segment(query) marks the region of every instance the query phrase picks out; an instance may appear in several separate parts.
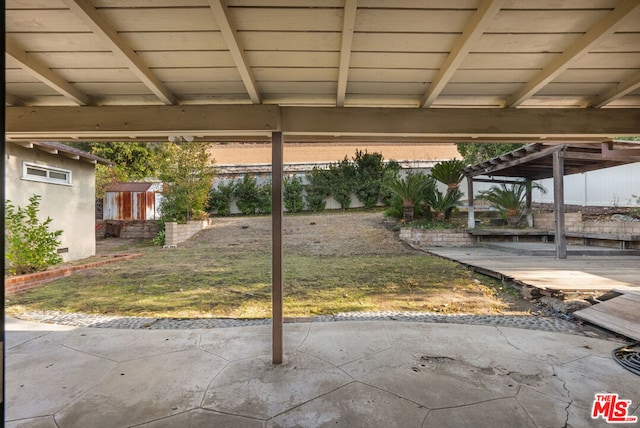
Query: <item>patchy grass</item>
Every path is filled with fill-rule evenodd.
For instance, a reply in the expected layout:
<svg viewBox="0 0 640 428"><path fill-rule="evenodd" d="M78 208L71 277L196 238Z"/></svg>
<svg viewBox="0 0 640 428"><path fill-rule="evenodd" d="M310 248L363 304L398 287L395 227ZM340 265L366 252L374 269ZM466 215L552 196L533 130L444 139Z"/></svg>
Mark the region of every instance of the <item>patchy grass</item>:
<svg viewBox="0 0 640 428"><path fill-rule="evenodd" d="M237 240L225 244L220 231L212 231L215 241L206 236L177 249L169 250L146 246L126 250L146 252L143 258L106 265L97 268L84 270L31 291L6 299L6 312L11 315L32 311L55 311L179 318L210 317L261 318L271 316L271 254L262 243L237 245ZM513 305L518 299L502 290L502 285L494 280L474 274L455 263L412 250L392 251L388 254L373 254L349 247L354 254L308 254L298 246L296 251L285 249L284 270L284 310L287 317L306 316L351 311L433 311L447 313L493 313L518 311ZM308 217L301 221L309 225Z"/></svg>

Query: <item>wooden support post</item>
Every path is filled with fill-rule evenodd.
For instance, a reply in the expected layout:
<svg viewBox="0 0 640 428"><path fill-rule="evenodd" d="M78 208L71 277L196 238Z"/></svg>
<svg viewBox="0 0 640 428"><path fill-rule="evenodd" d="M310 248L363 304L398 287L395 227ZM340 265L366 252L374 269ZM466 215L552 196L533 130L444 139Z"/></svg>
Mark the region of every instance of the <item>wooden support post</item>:
<svg viewBox="0 0 640 428"><path fill-rule="evenodd" d="M468 228L470 229L475 228L475 223L474 202L473 177L467 175L467 186L468 208Z"/></svg>
<svg viewBox="0 0 640 428"><path fill-rule="evenodd" d="M281 132L272 132L272 139L272 258L272 364L280 364L283 362L283 138Z"/></svg>
<svg viewBox="0 0 640 428"><path fill-rule="evenodd" d="M532 211L532 182L529 178L526 181L526 188L525 211L525 215L527 227L533 227L534 225Z"/></svg>
<svg viewBox="0 0 640 428"><path fill-rule="evenodd" d="M564 151L560 150L553 153L553 169L554 191L554 204L555 226L555 235L556 255L558 259L567 259L567 254L565 228L564 186Z"/></svg>

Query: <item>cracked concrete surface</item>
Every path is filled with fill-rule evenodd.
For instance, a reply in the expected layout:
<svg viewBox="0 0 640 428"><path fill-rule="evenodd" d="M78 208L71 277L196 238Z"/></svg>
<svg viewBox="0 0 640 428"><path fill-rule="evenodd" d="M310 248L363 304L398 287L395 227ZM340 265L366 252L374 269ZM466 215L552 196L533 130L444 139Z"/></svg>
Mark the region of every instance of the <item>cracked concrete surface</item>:
<svg viewBox="0 0 640 428"><path fill-rule="evenodd" d="M271 365L270 325L213 330L153 331L70 328L7 319L6 427L64 428L97 426L104 427L321 427L454 427L477 426L508 427L588 427L609 426L603 419L592 420L590 414L595 392L617 392L622 399L632 400L631 414L640 414L640 379L614 362L609 354L623 342L571 335L501 327L383 321L285 324L285 363L277 366Z"/></svg>

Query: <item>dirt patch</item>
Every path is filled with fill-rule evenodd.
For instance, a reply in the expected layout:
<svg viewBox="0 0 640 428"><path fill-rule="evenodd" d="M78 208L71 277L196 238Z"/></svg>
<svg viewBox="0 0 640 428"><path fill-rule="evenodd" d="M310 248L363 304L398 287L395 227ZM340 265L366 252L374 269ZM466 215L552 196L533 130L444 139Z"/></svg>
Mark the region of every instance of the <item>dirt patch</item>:
<svg viewBox="0 0 640 428"><path fill-rule="evenodd" d="M284 253L313 256L332 256L402 254L416 254L415 250L397 238L397 233L390 230L381 213L332 213L308 215L285 216L283 224L284 234ZM268 251L271 247L271 217L228 217L215 219L212 226L180 246L187 247L205 246L212 249L238 249L238 251Z"/></svg>

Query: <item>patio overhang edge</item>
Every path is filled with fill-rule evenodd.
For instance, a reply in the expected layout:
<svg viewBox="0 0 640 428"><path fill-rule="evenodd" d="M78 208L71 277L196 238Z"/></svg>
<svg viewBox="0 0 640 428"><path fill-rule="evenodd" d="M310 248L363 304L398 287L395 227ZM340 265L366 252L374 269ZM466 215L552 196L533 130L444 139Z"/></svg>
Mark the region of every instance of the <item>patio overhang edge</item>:
<svg viewBox="0 0 640 428"><path fill-rule="evenodd" d="M640 109L448 109L440 108L418 109L383 108L282 107L274 105L189 105L165 106L148 106L11 107L5 107L7 140L48 140L69 141L81 139L165 139L170 135L193 135L211 141L228 137L246 137L264 140L269 138L271 132L282 132L289 141L304 137L337 140L355 138L395 139L404 138L432 141L457 139L461 141L492 141L490 139L528 142L544 140L565 141L569 140L604 141L619 136L640 136Z"/></svg>

